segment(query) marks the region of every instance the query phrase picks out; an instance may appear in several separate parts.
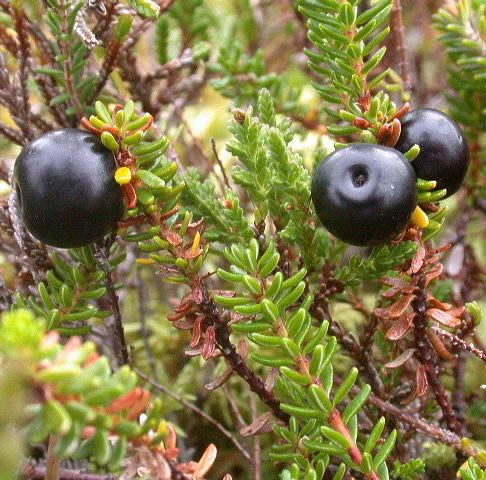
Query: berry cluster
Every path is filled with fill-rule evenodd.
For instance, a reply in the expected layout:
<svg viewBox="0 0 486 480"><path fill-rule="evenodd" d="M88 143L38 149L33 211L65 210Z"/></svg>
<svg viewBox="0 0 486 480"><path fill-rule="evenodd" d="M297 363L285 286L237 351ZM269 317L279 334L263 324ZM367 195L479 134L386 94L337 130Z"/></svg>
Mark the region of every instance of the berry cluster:
<svg viewBox="0 0 486 480"><path fill-rule="evenodd" d="M325 227L334 235L346 243L361 246L383 243L397 236L408 224L417 206L417 179L434 181L436 190L446 190L443 199L458 191L466 175L469 164L469 148L464 134L458 125L451 118L439 111L431 109L417 109L408 113L402 118L400 136L394 148L371 144L357 143L335 151L320 163L316 170L312 185L312 199L318 216ZM412 163L403 156L415 145L420 146L420 152Z"/></svg>
<svg viewBox="0 0 486 480"><path fill-rule="evenodd" d="M417 109L403 116L400 138L394 148L370 144L353 144L332 153L317 167L312 186L312 199L317 213L324 226L336 237L348 243L363 246L388 241L404 230L417 206L417 178L436 181L435 189L447 189L447 197L459 189L465 177L469 162L469 149L464 134L456 123L446 115L433 109ZM30 233L46 244L62 248L70 248L89 244L114 230L123 213L123 197L121 188L114 179L116 163L113 153L104 146L96 135L76 129L64 129L46 134L26 146L17 159L14 170L14 183L23 219ZM415 145L421 146L419 156L411 163L402 155Z"/></svg>

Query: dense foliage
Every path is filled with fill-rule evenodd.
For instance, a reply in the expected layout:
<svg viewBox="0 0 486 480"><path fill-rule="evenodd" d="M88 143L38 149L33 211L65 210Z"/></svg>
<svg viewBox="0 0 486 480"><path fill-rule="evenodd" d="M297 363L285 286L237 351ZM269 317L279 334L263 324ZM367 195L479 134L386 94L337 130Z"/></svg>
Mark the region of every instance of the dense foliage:
<svg viewBox="0 0 486 480"><path fill-rule="evenodd" d="M485 299L485 242L486 6L483 0L412 1L408 0L0 0L0 182L0 478L200 480L205 478L307 480L486 479L486 330L481 322ZM386 216L360 211L337 222L352 239L362 217L373 227L359 249L343 242L323 228L311 198L312 179L321 162L338 148L342 158L350 151L381 152L408 168L406 218L392 227L396 206ZM70 151L69 129L61 147L48 135L53 154L22 185L35 183L42 202L57 202L25 220L27 207L12 168L21 148L51 131L76 127L98 137L108 158L117 160L113 175L126 209L114 232L86 246L76 231L63 232L75 248L56 249L37 240L31 224L78 215L76 206L88 207L99 177L87 178L95 159ZM405 162L434 157L423 143L395 151L408 112L429 106L447 112L464 131L471 151L461 151L461 169L471 163L462 188L454 195L432 178L417 178ZM57 171L58 154L77 159L55 183L40 181ZM394 170L369 157L365 167L385 172L380 188L396 181ZM40 152L28 146L29 162ZM70 196L58 201L64 188Z"/></svg>

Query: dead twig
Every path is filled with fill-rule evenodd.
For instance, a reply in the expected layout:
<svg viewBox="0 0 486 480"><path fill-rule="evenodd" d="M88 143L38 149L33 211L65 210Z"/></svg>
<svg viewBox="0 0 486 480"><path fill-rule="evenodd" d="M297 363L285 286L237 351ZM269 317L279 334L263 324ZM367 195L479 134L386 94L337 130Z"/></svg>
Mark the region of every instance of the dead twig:
<svg viewBox="0 0 486 480"><path fill-rule="evenodd" d="M188 409L215 426L225 437L229 439L246 459L250 461L252 460L251 456L248 452L235 437L231 432L230 432L214 418L196 406L189 402L179 395L171 391L162 385L150 378L138 369L134 367L134 370L140 378L144 380L157 390L172 398Z"/></svg>

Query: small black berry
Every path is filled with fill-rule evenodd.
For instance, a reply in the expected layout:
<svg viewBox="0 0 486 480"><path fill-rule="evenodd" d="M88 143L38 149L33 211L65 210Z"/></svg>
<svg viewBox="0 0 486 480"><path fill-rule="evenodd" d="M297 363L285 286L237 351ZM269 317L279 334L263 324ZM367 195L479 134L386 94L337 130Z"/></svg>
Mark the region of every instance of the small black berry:
<svg viewBox="0 0 486 480"><path fill-rule="evenodd" d="M447 115L437 110L431 109L415 109L405 115L401 121L401 133L395 148L404 153L416 144L420 146L420 153L412 163L418 178L437 181L436 189L447 189L446 198L458 191L462 184L467 172L469 164L469 148L467 140L463 132L457 123Z"/></svg>
<svg viewBox="0 0 486 480"><path fill-rule="evenodd" d="M123 213L124 208L122 191L114 179L116 164L113 154L105 148L97 136L87 132L75 129L62 129L45 134L24 147L16 161L14 169L14 186L17 192L21 213L25 224L30 233L39 240L49 245L61 248L71 248L87 245L114 230Z"/></svg>
<svg viewBox="0 0 486 480"><path fill-rule="evenodd" d="M316 170L312 185L312 199L318 216L323 224L334 236L347 243L362 246L383 243L394 237L405 228L417 203L416 177L410 163L403 155L392 148L370 144L361 144L357 143L335 151L320 163Z"/></svg>

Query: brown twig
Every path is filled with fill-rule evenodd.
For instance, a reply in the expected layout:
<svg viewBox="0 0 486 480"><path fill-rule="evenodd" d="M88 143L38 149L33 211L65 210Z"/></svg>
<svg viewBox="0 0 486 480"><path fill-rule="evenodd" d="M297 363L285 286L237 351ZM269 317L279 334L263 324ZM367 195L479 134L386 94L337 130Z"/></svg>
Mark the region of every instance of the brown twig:
<svg viewBox="0 0 486 480"><path fill-rule="evenodd" d="M481 360L486 363L486 352L476 347L472 343L468 343L462 339L455 335L451 333L434 326L430 328L434 331L433 332L449 341L453 347L466 351L468 351L477 357Z"/></svg>
<svg viewBox="0 0 486 480"><path fill-rule="evenodd" d="M66 127L71 125L71 123L65 112L66 111L58 106L51 105L51 101L59 95L59 92L55 84L51 78L46 75L38 74L35 76L35 80L44 98L45 102L49 109L51 113L59 125Z"/></svg>
<svg viewBox="0 0 486 480"><path fill-rule="evenodd" d="M55 454L55 450L59 441L58 437L52 434L49 438L47 455L46 462L46 468L45 473L44 480L59 480L60 476L61 459Z"/></svg>
<svg viewBox="0 0 486 480"><path fill-rule="evenodd" d="M213 425L227 438L231 441L240 452L247 460L251 461L251 456L234 435L230 432L214 418L205 412L183 398L152 379L136 368L134 368L135 373L141 378L150 384L157 390L172 398L194 413Z"/></svg>
<svg viewBox="0 0 486 480"><path fill-rule="evenodd" d="M0 42L3 47L12 55L16 57L17 56L19 47L16 39L9 32L5 26L0 25Z"/></svg>
<svg viewBox="0 0 486 480"><path fill-rule="evenodd" d="M0 134L9 140L18 145L23 146L28 142L27 139L21 131L15 128L7 126L0 122Z"/></svg>
<svg viewBox="0 0 486 480"><path fill-rule="evenodd" d="M426 332L428 325L428 320L426 315L427 305L427 293L425 287L426 278L424 274L420 275L415 298L411 304L415 313L414 326L414 334L416 349L416 356L425 369L428 382L442 411L445 420L450 429L456 432L461 432L461 426L457 419L444 387L439 378L438 373L437 357L434 352L435 352L429 342Z"/></svg>
<svg viewBox="0 0 486 480"><path fill-rule="evenodd" d="M56 55L54 48L51 42L38 25L30 21L27 15L25 18L27 25L32 37L40 50L43 57L43 59L41 55L41 60L51 65L55 65L56 63L55 57Z"/></svg>
<svg viewBox="0 0 486 480"><path fill-rule="evenodd" d="M116 476L109 474L105 475L101 475L79 472L72 470L64 469L60 469L59 474L59 480L115 480L118 478ZM33 480L44 480L46 473L46 467L39 465L29 465L24 468L21 474L23 478Z"/></svg>
<svg viewBox="0 0 486 480"><path fill-rule="evenodd" d="M117 294L114 285L113 279L108 260L111 246L114 240L115 239L111 238L103 245L97 245L96 248L95 257L106 275L105 284L113 315L115 324L115 340L114 338L115 353L117 360L119 366L129 364L129 358L128 349L126 344L123 324Z"/></svg>
<svg viewBox="0 0 486 480"><path fill-rule="evenodd" d="M452 396L453 407L461 427L461 434L467 434L468 430L466 420L466 414L468 407L465 396L465 386L466 364L466 354L464 351L460 351L457 355L456 362L453 369L453 374L455 383L455 387Z"/></svg>
<svg viewBox="0 0 486 480"><path fill-rule="evenodd" d="M140 327L145 350L147 354L151 373L154 379L158 379L157 366L155 361L154 354L149 339L149 333L146 321L146 306L147 302L146 295L146 290L142 281L140 269L137 267L135 274L135 285L137 292L138 307L140 320Z"/></svg>
<svg viewBox="0 0 486 480"><path fill-rule="evenodd" d="M146 75L144 79L148 82L151 82L155 80L159 80L168 78L179 72L181 70L187 67L194 67L196 64L193 53L192 49L185 49L179 57L170 61L159 67L153 72Z"/></svg>
<svg viewBox="0 0 486 480"><path fill-rule="evenodd" d="M261 447L260 438L258 435L254 435L253 442L253 456L252 460L253 466L253 480L262 480L262 468ZM255 421L258 415L256 403L255 399L252 395L250 398L250 406L252 421Z"/></svg>
<svg viewBox="0 0 486 480"><path fill-rule="evenodd" d="M30 116L31 112L30 107L30 96L28 88L28 82L31 66L31 51L27 29L27 25L23 11L16 8L12 8L12 13L15 29L17 33L17 38L19 46L18 52L19 58L19 66L20 104L22 108L21 114L25 121L23 125L20 126L23 131L25 136L30 140L34 137L34 133L29 125Z"/></svg>
<svg viewBox="0 0 486 480"><path fill-rule="evenodd" d="M105 59L101 68L98 73L98 77L99 79L94 90L89 98L87 102L88 105L92 103L99 95L102 91L108 80L111 73L116 65L117 61L122 45L122 43L114 37L107 47Z"/></svg>
<svg viewBox="0 0 486 480"><path fill-rule="evenodd" d="M237 428L240 430L248 425L247 424L244 419L236 401L231 390L225 382L222 387L225 394L225 397L233 414L235 417Z"/></svg>
<svg viewBox="0 0 486 480"><path fill-rule="evenodd" d="M137 100L141 102L143 110L151 114L155 117L158 113L158 110L154 104L151 95L152 91L145 82L145 77L138 71L136 58L132 50L124 50L124 54L119 56L118 65L122 72L124 78L129 85L130 92L134 100Z"/></svg>
<svg viewBox="0 0 486 480"><path fill-rule="evenodd" d="M260 398L272 411L277 418L288 424L289 419L289 415L284 412L280 409L280 403L271 391L267 390L264 381L253 372L245 361L236 351L235 347L230 340L230 332L227 323L222 319L214 302L210 297L206 289L199 286L195 287L201 296L200 305L207 322L215 327L216 342L228 364L248 385L251 391L257 394Z"/></svg>
<svg viewBox="0 0 486 480"><path fill-rule="evenodd" d="M189 476L186 475L178 469L176 465L172 460L168 459L166 459L167 463L168 464L171 471L171 480L191 480Z"/></svg>
<svg viewBox="0 0 486 480"><path fill-rule="evenodd" d="M205 152L201 141L194 133L188 121L184 117L182 109L176 105L174 109L174 113L183 126L185 131L191 139L192 145L194 151L205 166L207 172L212 172L214 165L211 161L209 157ZM221 186L222 190L224 190L224 185L220 177L216 176L217 179Z"/></svg>
<svg viewBox="0 0 486 480"><path fill-rule="evenodd" d="M215 139L211 137L211 143L212 149L215 159L219 166L221 170L223 177L225 185L226 185L227 189L231 189L228 177L227 176L226 171L218 154Z"/></svg>
<svg viewBox="0 0 486 480"><path fill-rule="evenodd" d="M467 456L473 456L477 453L474 447L467 442L463 442L463 438L451 431L434 425L431 422L407 412L402 408L397 407L388 402L381 399L372 393L369 398L370 403L379 408L384 414L388 414L396 419L408 424L421 433L440 442L451 446L458 451L462 452ZM353 387L352 391L359 394L359 387Z"/></svg>
<svg viewBox="0 0 486 480"><path fill-rule="evenodd" d="M405 30L403 22L401 0L393 0L393 6L391 14L391 29L394 36L396 46L395 47L399 59L398 64L398 68L406 91L410 90L411 86L409 69L408 56L406 44Z"/></svg>
<svg viewBox="0 0 486 480"><path fill-rule="evenodd" d="M10 222L11 230L11 234L15 240L18 249L18 253L16 260L30 275L31 282L40 282L47 271L53 266L45 246L33 238L27 231L21 216L16 189L13 188L8 199L8 215ZM11 170L11 175L9 175L9 181L12 185L12 178L13 170Z"/></svg>

